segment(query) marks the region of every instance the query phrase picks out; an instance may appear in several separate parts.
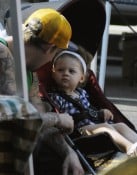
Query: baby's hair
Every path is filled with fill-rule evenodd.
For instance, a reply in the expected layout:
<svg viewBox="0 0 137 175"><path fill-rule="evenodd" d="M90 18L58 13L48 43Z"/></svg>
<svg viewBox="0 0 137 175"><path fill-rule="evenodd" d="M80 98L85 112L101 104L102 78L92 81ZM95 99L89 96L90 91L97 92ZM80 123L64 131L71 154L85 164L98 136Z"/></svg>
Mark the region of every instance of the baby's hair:
<svg viewBox="0 0 137 175"><path fill-rule="evenodd" d="M70 41L68 48L69 51L73 51L73 52L77 53L82 56L87 66L87 68L90 68L90 65L93 59L93 55L82 46L80 45L75 44L74 42Z"/></svg>

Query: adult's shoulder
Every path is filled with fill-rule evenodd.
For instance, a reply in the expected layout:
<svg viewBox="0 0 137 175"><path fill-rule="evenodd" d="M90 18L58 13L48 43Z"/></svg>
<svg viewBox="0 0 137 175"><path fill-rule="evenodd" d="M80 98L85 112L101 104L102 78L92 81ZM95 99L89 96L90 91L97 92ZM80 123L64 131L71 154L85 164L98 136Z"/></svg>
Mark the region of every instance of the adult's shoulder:
<svg viewBox="0 0 137 175"><path fill-rule="evenodd" d="M6 57L10 58L8 57L13 58L12 54L10 50L7 46L8 45L3 44L5 43L0 42L0 59L3 58L8 58Z"/></svg>
<svg viewBox="0 0 137 175"><path fill-rule="evenodd" d="M12 95L16 93L16 88L15 73L15 69L14 60L12 55L9 49L6 45L1 42L0 43L0 94L5 94Z"/></svg>

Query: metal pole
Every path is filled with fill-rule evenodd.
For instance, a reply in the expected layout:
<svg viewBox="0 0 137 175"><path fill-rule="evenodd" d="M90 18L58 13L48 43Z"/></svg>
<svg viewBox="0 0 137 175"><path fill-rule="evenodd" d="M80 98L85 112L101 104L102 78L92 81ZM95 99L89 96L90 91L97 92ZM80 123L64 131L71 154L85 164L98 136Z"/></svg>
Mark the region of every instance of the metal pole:
<svg viewBox="0 0 137 175"><path fill-rule="evenodd" d="M82 154L77 148L76 146L72 140L71 138L70 140L70 138L67 134L66 137L65 136L67 142L70 144L70 145L76 152L79 157L79 158L85 167L87 168L89 174L90 172L91 174L92 175L96 175L96 172L94 170L85 158Z"/></svg>
<svg viewBox="0 0 137 175"><path fill-rule="evenodd" d="M90 65L91 71L92 69L95 75L96 77L97 75L97 51L91 63L91 67Z"/></svg>
<svg viewBox="0 0 137 175"><path fill-rule="evenodd" d="M100 64L99 79L99 84L103 91L104 91L105 78L106 72L107 55L108 43L109 33L109 29L111 14L111 5L107 0L106 2L106 7L105 5L106 11L106 24L103 36L102 44L101 53Z"/></svg>
<svg viewBox="0 0 137 175"><path fill-rule="evenodd" d="M10 6L12 25L12 30L13 40L14 48L13 53L15 61L15 73L16 79L17 91L17 95L24 98L25 100L29 101L28 94L27 78L26 71L25 53L23 38L22 27L22 19L21 8L21 4L20 0L11 0L10 2ZM33 162L32 154L29 159L29 173L30 175L34 175Z"/></svg>
<svg viewBox="0 0 137 175"><path fill-rule="evenodd" d="M17 87L17 95L24 98L28 101L28 92L27 83L26 78L27 80L26 71L25 55L24 48L23 36L22 29L22 21L21 8L21 4L20 0L12 0L10 5L11 9L10 8L11 14L11 23L13 39L14 48L13 52L15 61L15 72Z"/></svg>

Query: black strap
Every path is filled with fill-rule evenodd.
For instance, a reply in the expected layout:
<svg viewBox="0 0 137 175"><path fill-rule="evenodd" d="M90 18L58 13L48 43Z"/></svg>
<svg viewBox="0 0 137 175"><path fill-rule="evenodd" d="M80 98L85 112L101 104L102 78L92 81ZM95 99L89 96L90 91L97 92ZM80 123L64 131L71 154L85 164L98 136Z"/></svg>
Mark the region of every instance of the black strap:
<svg viewBox="0 0 137 175"><path fill-rule="evenodd" d="M88 119L88 118L94 122L96 123L100 123L101 122L101 118L99 116L97 112L96 114L96 110L95 108L95 113L94 111L93 113L94 109L92 110L89 106L89 109L85 109L81 103L76 99L74 99L70 96L62 92L58 92L60 96L64 97L66 99L71 102L74 106L78 108L80 112L78 113L76 113L72 115L75 123L77 123L82 120L84 119ZM94 108L93 106L92 108Z"/></svg>
<svg viewBox="0 0 137 175"><path fill-rule="evenodd" d="M83 106L78 99L74 99L70 96L62 92L59 92L60 96L64 97L66 99L71 102L74 106L78 108L80 112L84 112L86 110Z"/></svg>

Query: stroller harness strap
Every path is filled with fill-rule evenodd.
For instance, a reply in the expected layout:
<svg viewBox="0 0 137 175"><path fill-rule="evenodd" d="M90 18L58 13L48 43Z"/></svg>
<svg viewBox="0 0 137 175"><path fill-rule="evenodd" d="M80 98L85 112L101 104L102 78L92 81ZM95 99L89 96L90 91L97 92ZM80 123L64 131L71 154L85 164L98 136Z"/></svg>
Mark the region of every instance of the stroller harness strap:
<svg viewBox="0 0 137 175"><path fill-rule="evenodd" d="M74 115L70 114L73 116L73 119L75 123L76 124L82 120L86 119L90 119L91 121L95 123L99 123L102 122L100 116L99 118L99 113L95 108L95 110L91 108L87 109L84 108L82 104L81 104L79 100L75 99L68 95L62 92L58 92L58 94L73 104L80 112L78 113L72 114Z"/></svg>

